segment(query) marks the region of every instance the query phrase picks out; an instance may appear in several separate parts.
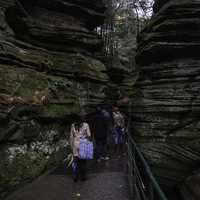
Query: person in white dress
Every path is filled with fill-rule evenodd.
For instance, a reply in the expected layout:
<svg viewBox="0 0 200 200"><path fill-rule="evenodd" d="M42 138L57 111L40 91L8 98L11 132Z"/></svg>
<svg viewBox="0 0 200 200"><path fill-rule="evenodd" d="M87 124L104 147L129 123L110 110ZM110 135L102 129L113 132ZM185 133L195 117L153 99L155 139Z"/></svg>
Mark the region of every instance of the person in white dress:
<svg viewBox="0 0 200 200"><path fill-rule="evenodd" d="M86 180L86 160L84 159L80 159L79 156L79 151L80 139L84 139L86 138L90 139L91 135L89 124L84 121L83 116L79 116L77 120L71 125L70 138L70 143L72 150L74 158L74 164L73 162L74 168L74 179L75 183L79 178L82 180Z"/></svg>

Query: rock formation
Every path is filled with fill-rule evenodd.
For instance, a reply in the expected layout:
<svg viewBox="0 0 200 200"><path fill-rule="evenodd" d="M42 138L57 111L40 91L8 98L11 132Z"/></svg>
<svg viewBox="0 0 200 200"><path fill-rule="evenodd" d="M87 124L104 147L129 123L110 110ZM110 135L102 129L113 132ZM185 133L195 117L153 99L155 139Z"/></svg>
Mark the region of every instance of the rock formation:
<svg viewBox="0 0 200 200"><path fill-rule="evenodd" d="M199 168L200 158L200 141L199 136L200 124L199 120L200 112L200 97L199 93L200 89L200 38L199 34L200 22L199 18L200 2L195 0L156 0L154 7L155 14L150 22L140 34L136 60L140 67L140 78L137 84L137 97L134 102L133 119L134 134L151 166L153 167L153 171L163 188L168 191L173 189L187 178L193 174L193 172Z"/></svg>
<svg viewBox="0 0 200 200"><path fill-rule="evenodd" d="M102 48L102 40L96 33L94 29L103 23L105 7L101 0L18 0L0 0L0 119L1 123L0 128L1 157L0 170L0 192L3 196L7 191L25 180L29 180L41 174L50 165L63 156L63 150L66 146L65 134L68 126L71 122L73 114L79 112L80 108L84 108L85 112L89 112L97 104L102 102L106 97L108 78L104 64L99 60Z"/></svg>
<svg viewBox="0 0 200 200"><path fill-rule="evenodd" d="M191 176L187 178L183 184L181 185L180 190L181 196L183 200L189 200L187 199L196 200L200 199L200 176L199 172L194 173L192 176Z"/></svg>

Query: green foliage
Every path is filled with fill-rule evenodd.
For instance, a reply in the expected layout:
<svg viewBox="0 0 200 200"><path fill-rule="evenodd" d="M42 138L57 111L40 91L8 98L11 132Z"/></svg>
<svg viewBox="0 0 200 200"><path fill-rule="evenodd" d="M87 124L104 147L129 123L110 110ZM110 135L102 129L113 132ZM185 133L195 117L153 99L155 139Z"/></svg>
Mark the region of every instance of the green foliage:
<svg viewBox="0 0 200 200"><path fill-rule="evenodd" d="M105 44L106 48L105 49L108 59L113 61L108 61L108 66L116 65L116 63L113 59L119 58L123 65L125 65L127 69L131 69L135 63L134 60L136 47L137 45L136 39L139 33L144 26L149 20L152 14L152 10L153 0L114 0L106 2L108 8L107 13L107 17L104 28L107 29L102 31L105 35Z"/></svg>
<svg viewBox="0 0 200 200"><path fill-rule="evenodd" d="M44 115L49 117L56 118L62 118L67 115L73 114L79 111L80 110L78 102L74 102L74 99L69 99L67 103L67 100L66 100L64 105L62 105L50 104L44 107Z"/></svg>

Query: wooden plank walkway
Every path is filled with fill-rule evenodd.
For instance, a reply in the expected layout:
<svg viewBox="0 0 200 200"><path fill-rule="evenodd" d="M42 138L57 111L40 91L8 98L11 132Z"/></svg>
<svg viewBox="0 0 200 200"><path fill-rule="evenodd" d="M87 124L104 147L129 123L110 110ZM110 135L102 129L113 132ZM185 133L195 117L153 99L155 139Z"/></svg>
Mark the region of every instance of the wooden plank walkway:
<svg viewBox="0 0 200 200"><path fill-rule="evenodd" d="M33 182L15 192L5 200L118 200L129 200L129 192L127 180L127 175L125 172L125 158L120 159L118 158L113 158L108 161L103 161L100 163L90 163L90 168L87 181L74 183L68 169L68 173L64 166L61 166L52 172L44 176L42 176Z"/></svg>

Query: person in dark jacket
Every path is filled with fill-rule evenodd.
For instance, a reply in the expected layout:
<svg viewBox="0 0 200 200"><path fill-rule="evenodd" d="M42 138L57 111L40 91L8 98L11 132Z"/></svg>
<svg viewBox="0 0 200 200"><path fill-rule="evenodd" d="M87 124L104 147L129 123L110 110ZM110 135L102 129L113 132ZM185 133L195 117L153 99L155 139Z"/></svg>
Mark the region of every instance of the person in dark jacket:
<svg viewBox="0 0 200 200"><path fill-rule="evenodd" d="M113 143L113 134L112 136L113 131L113 127L114 121L112 115L112 110L110 110L108 106L104 106L102 109L102 113L105 119L106 119L107 127L107 153L108 151L110 155L111 152Z"/></svg>
<svg viewBox="0 0 200 200"><path fill-rule="evenodd" d="M92 125L91 128L94 135L94 137L96 145L96 155L97 161L103 160L107 160L110 158L105 154L107 154L106 150L107 146L107 142L108 128L108 124L105 117L104 116L100 107L97 107L96 112L94 116L92 121Z"/></svg>

